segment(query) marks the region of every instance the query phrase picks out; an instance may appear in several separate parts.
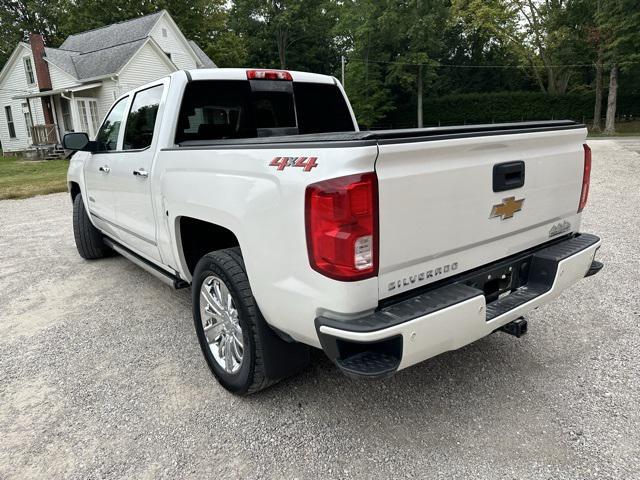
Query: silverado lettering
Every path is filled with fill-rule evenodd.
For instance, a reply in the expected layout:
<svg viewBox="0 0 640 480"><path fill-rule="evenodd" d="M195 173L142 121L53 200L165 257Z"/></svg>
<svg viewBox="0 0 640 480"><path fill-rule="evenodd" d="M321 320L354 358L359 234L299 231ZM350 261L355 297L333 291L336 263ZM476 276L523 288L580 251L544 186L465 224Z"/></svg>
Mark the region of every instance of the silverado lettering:
<svg viewBox="0 0 640 480"><path fill-rule="evenodd" d="M390 291L417 283L420 283L430 279L434 279L444 274L458 270L458 262L453 262L455 263L448 264L418 273L401 279L388 284L388 291Z"/></svg>

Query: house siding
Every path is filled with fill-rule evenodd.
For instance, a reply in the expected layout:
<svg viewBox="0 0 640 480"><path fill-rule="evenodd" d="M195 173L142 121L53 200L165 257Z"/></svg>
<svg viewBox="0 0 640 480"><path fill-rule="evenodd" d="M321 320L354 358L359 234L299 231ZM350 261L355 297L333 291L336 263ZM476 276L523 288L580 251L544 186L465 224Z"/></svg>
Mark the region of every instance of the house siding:
<svg viewBox="0 0 640 480"><path fill-rule="evenodd" d="M174 71L166 62L159 58L160 53L147 42L134 56L120 74L119 81L120 95L143 84L153 81L168 75Z"/></svg>
<svg viewBox="0 0 640 480"><path fill-rule="evenodd" d="M110 109L116 98L121 94L119 85L116 81L109 79L103 81L102 87L97 90L97 94L95 97L98 103L98 111L100 119L100 125Z"/></svg>
<svg viewBox="0 0 640 480"><path fill-rule="evenodd" d="M52 83L52 89L56 89L68 87L76 85L80 82L53 64L48 61L49 71Z"/></svg>
<svg viewBox="0 0 640 480"><path fill-rule="evenodd" d="M179 34L164 15L157 23L151 32L151 36L165 52L170 53L172 62L180 69L193 69L197 68L196 61L190 51L190 47L181 39ZM167 34L166 38L162 34L162 29L166 29Z"/></svg>
<svg viewBox="0 0 640 480"><path fill-rule="evenodd" d="M12 99L16 95L39 92L37 85L28 85L24 65L23 57L30 57L33 66L35 64L30 49L21 43L18 48L20 49L19 53L7 70L4 77L0 82L0 139L3 151L8 152L24 151L28 149L31 143L27 133L27 128L22 109L22 103L26 103L27 99ZM40 98L29 99L34 124L44 124L44 117ZM5 106L11 106L16 134L16 138L10 138L5 111Z"/></svg>

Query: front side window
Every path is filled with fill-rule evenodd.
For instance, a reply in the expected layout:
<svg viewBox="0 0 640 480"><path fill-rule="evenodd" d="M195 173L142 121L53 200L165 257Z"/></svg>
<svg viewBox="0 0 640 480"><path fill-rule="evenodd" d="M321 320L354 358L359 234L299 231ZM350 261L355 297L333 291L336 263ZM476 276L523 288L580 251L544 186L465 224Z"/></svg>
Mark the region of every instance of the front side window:
<svg viewBox="0 0 640 480"><path fill-rule="evenodd" d="M16 138L16 134L14 122L12 113L11 106L5 106L5 113L9 134L10 138Z"/></svg>
<svg viewBox="0 0 640 480"><path fill-rule="evenodd" d="M105 119L96 137L98 144L99 151L109 151L117 149L118 136L124 116L128 97L124 97L115 104Z"/></svg>
<svg viewBox="0 0 640 480"><path fill-rule="evenodd" d="M27 81L30 85L35 83L35 79L31 58L25 56L24 60L24 64L26 77Z"/></svg>
<svg viewBox="0 0 640 480"><path fill-rule="evenodd" d="M140 149L150 147L152 140L159 106L163 91L163 85L159 85L154 87L143 90L136 93L128 116L124 138L123 150Z"/></svg>

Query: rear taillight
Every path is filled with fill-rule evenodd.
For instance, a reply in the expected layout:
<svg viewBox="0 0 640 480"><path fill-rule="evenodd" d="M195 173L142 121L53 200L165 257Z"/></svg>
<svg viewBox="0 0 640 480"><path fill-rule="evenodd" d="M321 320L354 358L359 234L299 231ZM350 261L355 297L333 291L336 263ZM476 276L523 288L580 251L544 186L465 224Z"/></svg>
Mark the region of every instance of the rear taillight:
<svg viewBox="0 0 640 480"><path fill-rule="evenodd" d="M376 173L366 173L347 176L323 181L308 186L306 190L305 206L307 245L310 264L313 269L326 276L340 281L354 281L376 276L378 269L378 193Z"/></svg>
<svg viewBox="0 0 640 480"><path fill-rule="evenodd" d="M591 166L592 160L591 149L587 144L583 144L584 152L584 165L582 187L580 199L579 203L578 214L582 211L586 205L588 197L589 192L590 180Z"/></svg>
<svg viewBox="0 0 640 480"><path fill-rule="evenodd" d="M278 70L267 70L262 69L258 70L246 70L247 79L252 80L277 80L292 81L292 76L288 71Z"/></svg>

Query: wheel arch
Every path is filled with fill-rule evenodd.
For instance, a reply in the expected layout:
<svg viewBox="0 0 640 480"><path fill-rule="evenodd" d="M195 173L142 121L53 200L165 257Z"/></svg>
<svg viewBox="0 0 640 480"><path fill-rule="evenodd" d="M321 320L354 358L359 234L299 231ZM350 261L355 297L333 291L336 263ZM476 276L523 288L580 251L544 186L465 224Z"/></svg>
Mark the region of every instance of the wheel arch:
<svg viewBox="0 0 640 480"><path fill-rule="evenodd" d="M191 216L183 215L175 217L176 243L180 262L182 263L183 271L192 277L197 263L203 256L210 252L234 247L238 247L242 250L239 238L232 229L218 223Z"/></svg>
<svg viewBox="0 0 640 480"><path fill-rule="evenodd" d="M76 182L75 181L72 181L68 182L68 190L70 194L71 199L72 203L75 199L77 195L81 193L80 185Z"/></svg>

